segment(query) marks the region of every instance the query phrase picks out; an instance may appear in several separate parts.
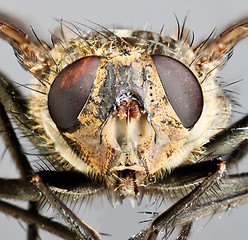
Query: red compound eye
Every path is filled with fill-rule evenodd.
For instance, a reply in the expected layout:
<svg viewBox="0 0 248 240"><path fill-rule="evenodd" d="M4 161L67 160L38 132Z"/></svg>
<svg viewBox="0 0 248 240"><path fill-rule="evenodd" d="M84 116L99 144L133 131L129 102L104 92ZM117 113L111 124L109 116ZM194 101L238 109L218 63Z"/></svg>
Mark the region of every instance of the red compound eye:
<svg viewBox="0 0 248 240"><path fill-rule="evenodd" d="M191 128L199 119L201 115L203 107L203 96L202 92L201 87L197 79L190 69L183 64L177 60L167 56L159 55L153 55L152 58L163 86L168 99L174 110L184 127Z"/></svg>
<svg viewBox="0 0 248 240"><path fill-rule="evenodd" d="M78 60L65 67L57 76L51 86L48 96L48 107L51 117L59 129L65 130L73 126L76 121L79 114L83 108L88 98L94 81L96 77L98 67L100 58L96 56L89 56Z"/></svg>

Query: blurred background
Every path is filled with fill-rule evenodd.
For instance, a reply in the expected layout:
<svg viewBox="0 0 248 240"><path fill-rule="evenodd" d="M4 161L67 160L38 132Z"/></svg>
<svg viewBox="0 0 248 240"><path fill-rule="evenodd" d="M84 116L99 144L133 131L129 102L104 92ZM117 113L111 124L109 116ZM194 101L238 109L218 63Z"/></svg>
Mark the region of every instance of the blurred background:
<svg viewBox="0 0 248 240"><path fill-rule="evenodd" d="M86 18L107 27L115 25L127 26L135 28L144 28L158 32L164 24L164 32L170 34L170 30L176 26L175 14L182 23L187 14L188 18L186 26L194 31L196 44L207 38L213 29L217 28L217 35L238 20L248 18L248 2L244 0L215 0L202 1L196 0L178 1L157 0L152 1L144 0L129 0L119 1L115 0L95 1L80 1L72 0L68 1L28 0L17 1L11 0L0 0L0 12L2 16L8 16L16 19L30 30L32 26L39 37L47 42L51 41L49 31L53 31L58 24L57 19L87 23ZM137 223L151 217L137 212L148 209L149 199L144 198L141 207L136 206L133 208L129 200L124 201L123 205L118 205L114 210L107 199L103 197L82 205L79 212L76 206L79 216L89 224L101 232L111 233L113 237L105 237L105 239L112 239L125 240L146 225ZM224 213L219 214L196 221L190 239L194 240L219 239L231 240L247 238L248 204L232 209ZM242 106L233 109L240 113L235 113L231 120L241 118L243 114L248 112L248 39L246 39L236 46L233 56L220 74L227 83L242 79L243 81L228 88L238 93L234 95ZM32 77L19 66L11 48L8 44L0 40L0 70L15 81L22 83L28 83ZM25 239L25 224L5 215L0 212L0 238L5 240L14 239ZM15 166L4 152L5 148L1 145L0 154L0 177L17 177ZM248 157L235 170L240 172L248 171ZM40 235L41 239L59 239L42 231ZM158 211L162 211L168 207L170 203L162 204ZM50 212L53 217L58 214ZM46 206L43 211L47 210Z"/></svg>

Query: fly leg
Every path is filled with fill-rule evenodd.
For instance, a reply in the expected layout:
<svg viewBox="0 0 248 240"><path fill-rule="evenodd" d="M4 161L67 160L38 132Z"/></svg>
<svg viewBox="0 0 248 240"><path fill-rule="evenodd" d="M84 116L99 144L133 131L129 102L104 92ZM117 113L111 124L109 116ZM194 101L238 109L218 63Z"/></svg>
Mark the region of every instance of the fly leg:
<svg viewBox="0 0 248 240"><path fill-rule="evenodd" d="M49 202L59 213L64 219L72 228L76 233L78 235L79 239L85 239L100 240L101 238L98 232L88 225L83 221L72 211L46 186L38 174L35 174L32 180Z"/></svg>
<svg viewBox="0 0 248 240"><path fill-rule="evenodd" d="M181 216L185 214L185 212L190 212L192 207L198 202L200 197L209 190L216 181L221 177L224 172L226 168L224 163L221 160L216 166L214 170L196 187L188 194L182 198L173 205L168 209L156 217L153 221L149 228L144 229L135 236L129 239L135 240L139 240L144 239L149 240L156 239L161 231L170 232L167 230L173 228L177 225L180 220ZM187 236L189 233L184 234L184 239L187 239ZM190 221L184 223L185 227ZM188 232L191 230L188 226ZM182 235L183 236L183 232Z"/></svg>
<svg viewBox="0 0 248 240"><path fill-rule="evenodd" d="M33 172L32 168L28 161L28 160L23 152L22 148L10 122L10 120L2 103L0 101L0 131L2 136L5 143L6 148L8 149L15 163L23 181L28 181ZM33 224L29 224L28 226L27 237L28 240L33 240L38 238L38 231L35 225ZM29 211L32 213L36 213L38 212L38 208L35 202L29 201ZM0 75L2 85L3 83L4 85L4 80L6 80L6 78L2 75ZM2 96L6 95L6 91L5 94L1 94L1 97ZM21 97L19 93L18 96L21 100ZM7 90L10 91L10 89Z"/></svg>
<svg viewBox="0 0 248 240"><path fill-rule="evenodd" d="M197 187L191 192L183 198L169 208L169 209L157 216L150 226L146 239L149 240L156 239L159 233L165 229L166 227L172 223L173 225L180 219L180 215L185 211L190 211L190 210L202 195L208 191L211 187L221 176L224 172L226 168L224 163L222 161L217 167L216 171L214 172L208 177Z"/></svg>
<svg viewBox="0 0 248 240"><path fill-rule="evenodd" d="M204 146L207 150L206 154L216 155L220 155L230 153L230 152L235 150L241 143L248 140L248 115L246 115L246 116L234 123L230 126L217 134ZM245 151L248 151L248 147L247 150Z"/></svg>
<svg viewBox="0 0 248 240"><path fill-rule="evenodd" d="M189 222L182 226L182 228L179 234L176 239L177 240L186 240L188 237L190 233L191 229L193 225L193 222Z"/></svg>

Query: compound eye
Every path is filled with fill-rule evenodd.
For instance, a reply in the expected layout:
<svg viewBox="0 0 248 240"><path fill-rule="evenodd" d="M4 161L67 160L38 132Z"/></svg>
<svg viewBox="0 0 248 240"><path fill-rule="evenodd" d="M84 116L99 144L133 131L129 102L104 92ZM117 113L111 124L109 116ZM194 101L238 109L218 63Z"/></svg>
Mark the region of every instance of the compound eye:
<svg viewBox="0 0 248 240"><path fill-rule="evenodd" d="M183 64L177 60L167 56L159 55L153 55L152 58L165 91L165 92L170 103L181 122L185 128L192 128L199 119L201 115L203 107L203 96L202 92L201 87L197 79L190 69Z"/></svg>
<svg viewBox="0 0 248 240"><path fill-rule="evenodd" d="M48 108L52 119L59 129L64 130L68 129L73 126L76 121L78 116L85 104L88 98L94 81L96 77L98 67L100 58L96 56L88 56L90 57L85 57L78 60L65 67L56 77L51 86L48 96Z"/></svg>

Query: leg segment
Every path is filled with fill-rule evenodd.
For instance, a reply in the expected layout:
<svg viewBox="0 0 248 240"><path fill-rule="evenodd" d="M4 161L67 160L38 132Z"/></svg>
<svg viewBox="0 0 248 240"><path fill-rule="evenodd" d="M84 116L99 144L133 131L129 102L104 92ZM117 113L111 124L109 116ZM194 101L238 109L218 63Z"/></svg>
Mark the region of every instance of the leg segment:
<svg viewBox="0 0 248 240"><path fill-rule="evenodd" d="M190 212L192 208L198 201L201 196L208 191L211 187L221 176L225 170L225 165L222 161L217 165L217 169L211 173L208 177L193 190L189 194L182 198L168 209L164 212L157 216L152 223L150 227L143 230L131 239L134 240L139 240L144 239L148 240L157 239L158 234L162 231L175 227L180 219L184 212Z"/></svg>
<svg viewBox="0 0 248 240"><path fill-rule="evenodd" d="M88 225L83 221L73 212L54 194L53 193L42 181L39 175L38 176L37 174L33 176L33 181L41 192L42 192L51 205L57 210L64 219L74 230L80 239L86 239L99 240L101 239L99 233Z"/></svg>

